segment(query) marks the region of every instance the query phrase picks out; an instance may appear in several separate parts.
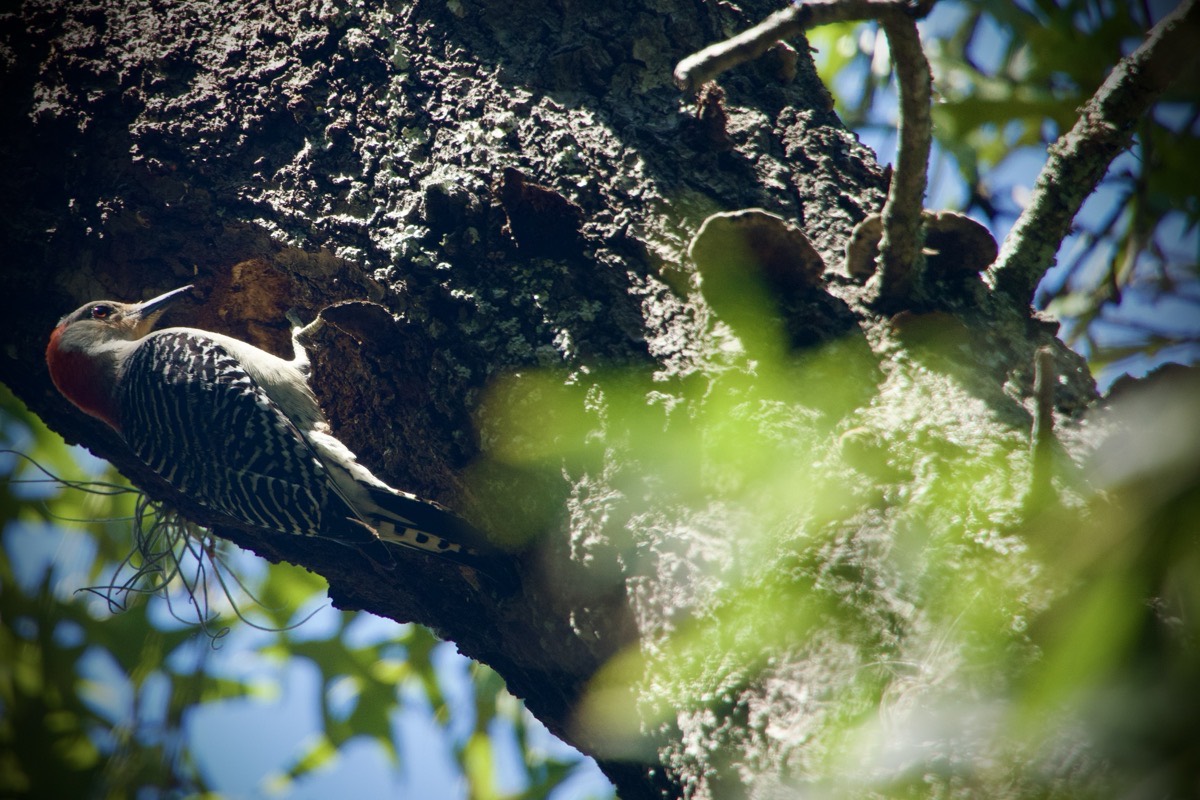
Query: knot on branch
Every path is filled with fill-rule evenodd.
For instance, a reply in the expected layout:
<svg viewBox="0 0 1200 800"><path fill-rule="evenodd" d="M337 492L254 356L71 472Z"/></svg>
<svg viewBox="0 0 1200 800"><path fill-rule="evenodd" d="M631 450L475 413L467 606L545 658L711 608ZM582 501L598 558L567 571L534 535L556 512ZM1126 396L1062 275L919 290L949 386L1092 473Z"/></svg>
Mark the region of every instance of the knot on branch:
<svg viewBox="0 0 1200 800"><path fill-rule="evenodd" d="M714 80L701 86L696 96L695 117L691 119L686 131L695 149L723 152L732 150L734 143L728 131L729 117L725 107L725 92Z"/></svg>
<svg viewBox="0 0 1200 800"><path fill-rule="evenodd" d="M580 233L584 216L583 209L553 189L529 181L519 170L509 167L504 169L500 185L497 192L508 221L506 227L520 251L533 257L570 258L581 254L583 245Z"/></svg>

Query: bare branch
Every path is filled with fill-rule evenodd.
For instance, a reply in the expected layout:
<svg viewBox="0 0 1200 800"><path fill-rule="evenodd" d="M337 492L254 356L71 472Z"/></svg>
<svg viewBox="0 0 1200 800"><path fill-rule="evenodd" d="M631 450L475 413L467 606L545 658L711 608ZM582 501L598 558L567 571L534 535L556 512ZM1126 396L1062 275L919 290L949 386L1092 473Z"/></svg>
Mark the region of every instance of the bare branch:
<svg viewBox="0 0 1200 800"><path fill-rule="evenodd" d="M792 6L771 15L760 24L729 39L705 48L681 60L674 71L675 81L681 90L692 91L732 67L758 58L777 41L800 34L810 28L837 22L878 19L889 17L919 18L927 14L932 5L931 0L810 0L799 5Z"/></svg>
<svg viewBox="0 0 1200 800"><path fill-rule="evenodd" d="M1040 278L1055 261L1055 255L1085 199L1094 191L1114 158L1130 145L1135 125L1167 87L1200 53L1200 11L1195 0L1186 0L1153 28L1145 43L1119 63L1083 109L1075 127L1049 148L1049 157L1034 186L1030 203L1011 229L988 276L991 284L1023 304L1029 303Z"/></svg>
<svg viewBox="0 0 1200 800"><path fill-rule="evenodd" d="M922 243L922 217L931 143L931 122L930 109L932 76L922 48L915 20L907 15L888 14L880 20L886 34L899 86L899 140L894 172L882 215L883 232L876 276L877 298L884 302L909 296L917 276Z"/></svg>
<svg viewBox="0 0 1200 800"><path fill-rule="evenodd" d="M694 91L723 72L739 64L758 58L776 42L802 32L808 27L804 19L807 6L790 7L774 13L760 24L729 39L707 47L682 59L675 68L673 75L677 86L684 91Z"/></svg>

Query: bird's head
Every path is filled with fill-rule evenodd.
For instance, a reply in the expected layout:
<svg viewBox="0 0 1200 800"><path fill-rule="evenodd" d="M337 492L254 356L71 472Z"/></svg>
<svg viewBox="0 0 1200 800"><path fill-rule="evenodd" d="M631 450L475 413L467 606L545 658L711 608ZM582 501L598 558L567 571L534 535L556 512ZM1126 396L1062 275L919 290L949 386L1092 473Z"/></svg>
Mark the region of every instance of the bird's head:
<svg viewBox="0 0 1200 800"><path fill-rule="evenodd" d="M139 303L124 303L105 300L89 302L61 319L51 335L46 352L46 360L52 380L63 395L82 410L107 422L118 429L112 404L112 390L122 353L128 351L130 345L148 334L166 308L194 287L188 285Z"/></svg>
<svg viewBox="0 0 1200 800"><path fill-rule="evenodd" d="M51 337L51 345L63 350L87 351L93 347L114 341L135 341L150 332L160 316L169 306L195 287L189 285L165 293L140 303L124 303L106 300L92 301L60 319Z"/></svg>

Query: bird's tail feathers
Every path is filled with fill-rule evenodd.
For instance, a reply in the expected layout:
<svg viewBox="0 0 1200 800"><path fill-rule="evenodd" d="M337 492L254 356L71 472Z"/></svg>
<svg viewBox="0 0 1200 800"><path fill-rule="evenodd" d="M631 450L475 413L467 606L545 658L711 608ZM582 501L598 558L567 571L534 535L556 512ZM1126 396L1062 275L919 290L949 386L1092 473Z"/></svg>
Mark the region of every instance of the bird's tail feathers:
<svg viewBox="0 0 1200 800"><path fill-rule="evenodd" d="M490 545L482 534L454 512L436 503L402 492L371 487L369 493L374 508L370 510L366 522L372 526L381 540L426 551L451 556L483 557L496 554L496 548Z"/></svg>
<svg viewBox="0 0 1200 800"><path fill-rule="evenodd" d="M439 504L399 491L371 487L370 492L375 512L367 521L380 542L388 542L434 554L469 567L491 578L491 585L506 593L516 592L522 582L513 562L503 551L487 541L483 534L458 515Z"/></svg>

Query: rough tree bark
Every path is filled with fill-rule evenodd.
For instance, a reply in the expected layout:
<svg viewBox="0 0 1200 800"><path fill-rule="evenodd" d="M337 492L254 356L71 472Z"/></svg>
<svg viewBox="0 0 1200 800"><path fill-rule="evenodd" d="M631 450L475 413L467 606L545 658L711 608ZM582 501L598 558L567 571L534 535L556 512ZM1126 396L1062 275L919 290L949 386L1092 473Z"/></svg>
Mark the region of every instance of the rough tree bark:
<svg viewBox="0 0 1200 800"><path fill-rule="evenodd" d="M888 175L837 119L801 40L734 71L695 98L679 94L670 77L679 58L761 18L774 4L623 0L591 4L429 2L46 0L0 17L3 119L1 213L8 293L0 377L53 428L113 462L148 493L270 560L285 559L324 575L336 605L424 623L497 671L549 728L596 757L623 797L711 796L741 785L771 788L816 772L824 699L855 683L845 675L884 651L899 662L930 633L884 563L899 506L969 449L1005 441L1020 453L1031 425L1034 352L1049 346L1060 380L1053 398L1061 426L1095 396L1086 368L1025 310L995 299L949 244L929 266L942 288L919 307L886 317L872 311L840 264L854 226L882 206ZM508 472L479 458L500 432L476 423L490 381L515 370L553 366L586 386L588 372L631 363L654 373L658 391L698 406L723 372L740 369L713 295L722 265L746 260L717 244L687 247L709 214L762 207L803 231L823 263L792 293L775 291L793 354L838 338L853 356L828 368L862 362L851 410L815 408L763 407L747 412L779 447L797 447L816 429L846 455L844 478L861 510L842 516L819 553L798 565L819 591L856 598L861 631L784 642L767 664L719 672L709 697L646 733L650 749L634 760L574 716L582 691L604 662L632 643L653 658L667 634L686 619L704 620L723 571L737 560L730 510L719 501L673 519L669 489L629 512L618 445L590 471ZM169 322L223 331L286 354L285 310L296 305L313 314L335 303L317 355L316 389L339 435L390 483L460 508L498 538L534 533L514 560L525 582L508 595L444 563L407 554L393 571L328 542L255 537L176 495L138 464L108 429L76 412L55 393L41 360L56 317L97 296L135 300L191 281L205 302L173 309ZM811 520L781 524L774 558L783 559L812 539ZM919 444L934 455L923 473L895 472L887 453ZM997 527L1020 508L1024 486L1002 490L1003 508L975 509ZM781 229L766 215L733 223ZM801 246L783 244L785 273Z"/></svg>

